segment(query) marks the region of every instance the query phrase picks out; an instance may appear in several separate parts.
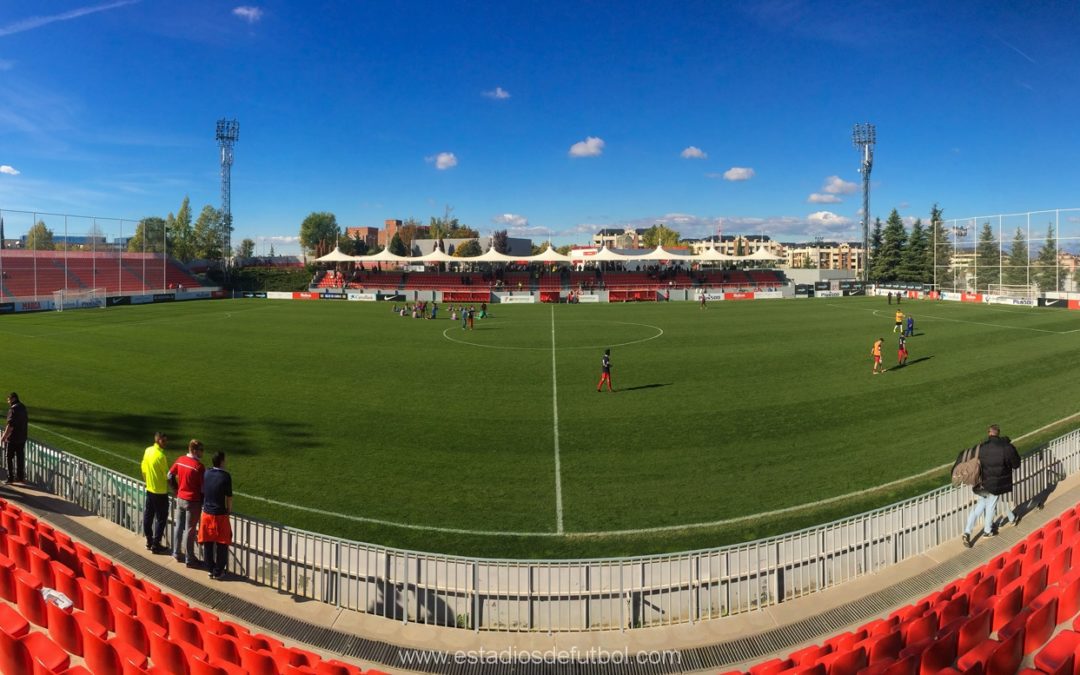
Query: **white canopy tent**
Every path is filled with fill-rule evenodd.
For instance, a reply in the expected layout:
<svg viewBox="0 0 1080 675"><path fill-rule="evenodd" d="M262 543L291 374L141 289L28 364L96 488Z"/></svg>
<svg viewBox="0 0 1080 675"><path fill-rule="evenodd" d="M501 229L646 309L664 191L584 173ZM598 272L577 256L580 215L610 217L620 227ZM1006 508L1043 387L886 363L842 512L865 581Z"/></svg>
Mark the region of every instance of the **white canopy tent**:
<svg viewBox="0 0 1080 675"><path fill-rule="evenodd" d="M334 262L353 262L361 259L360 257L348 255L340 251L339 247L335 247L333 251L323 256L316 259L315 262L325 262L329 263Z"/></svg>
<svg viewBox="0 0 1080 675"><path fill-rule="evenodd" d="M377 254L353 258L356 262L367 263L396 262L409 262L413 260L412 258L397 255L389 251L389 248L385 248Z"/></svg>
<svg viewBox="0 0 1080 675"><path fill-rule="evenodd" d="M521 259L530 262L566 263L570 263L570 257L559 253L549 246L541 253Z"/></svg>
<svg viewBox="0 0 1080 675"><path fill-rule="evenodd" d="M463 258L456 258L457 261L474 262L513 262L519 260L520 258L498 252L494 247L490 247L486 252L479 256Z"/></svg>
<svg viewBox="0 0 1080 675"><path fill-rule="evenodd" d="M759 247L758 249L748 256L741 259L756 261L774 261L780 260L784 259L771 253L763 247Z"/></svg>
<svg viewBox="0 0 1080 675"><path fill-rule="evenodd" d="M438 263L459 262L466 259L460 258L456 258L447 254L440 249L436 249L432 252L416 258L412 258L409 260L427 263Z"/></svg>
<svg viewBox="0 0 1080 675"><path fill-rule="evenodd" d="M627 260L648 261L665 261L670 262L683 261L690 262L696 259L693 256L685 254L667 251L661 246L657 246L657 248L647 253L635 255L626 256Z"/></svg>

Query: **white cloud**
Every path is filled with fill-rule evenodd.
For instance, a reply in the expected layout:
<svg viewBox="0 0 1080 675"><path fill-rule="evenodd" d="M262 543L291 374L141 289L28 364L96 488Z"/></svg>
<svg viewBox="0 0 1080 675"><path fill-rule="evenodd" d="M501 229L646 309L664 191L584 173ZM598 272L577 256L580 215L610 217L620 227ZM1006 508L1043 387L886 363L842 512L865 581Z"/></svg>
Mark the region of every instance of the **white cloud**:
<svg viewBox="0 0 1080 675"><path fill-rule="evenodd" d="M826 193L835 195L838 194L852 194L858 189L855 183L842 180L839 176L834 175L827 177L822 189Z"/></svg>
<svg viewBox="0 0 1080 675"><path fill-rule="evenodd" d="M140 0L119 0L119 1L93 6L79 8L58 14L43 16L35 16L20 20L0 27L0 36L5 36L32 30L55 22L72 20L87 15L114 9L135 3Z"/></svg>
<svg viewBox="0 0 1080 675"><path fill-rule="evenodd" d="M13 176L20 175L20 171L9 165L0 165L0 174L12 175Z"/></svg>
<svg viewBox="0 0 1080 675"><path fill-rule="evenodd" d="M238 6L232 10L232 14L246 21L250 24L258 22L263 16L263 10L257 7L249 6Z"/></svg>
<svg viewBox="0 0 1080 675"><path fill-rule="evenodd" d="M685 159L706 159L708 156L706 152L694 146L689 146L680 153L680 156Z"/></svg>
<svg viewBox="0 0 1080 675"><path fill-rule="evenodd" d="M807 220L811 226L817 226L828 229L834 229L840 227L846 228L852 224L853 220L829 211L818 211L808 215Z"/></svg>
<svg viewBox="0 0 1080 675"><path fill-rule="evenodd" d="M529 222L527 217L517 214L507 213L497 215L492 218L493 223L519 229L528 227Z"/></svg>
<svg viewBox="0 0 1080 675"><path fill-rule="evenodd" d="M807 200L810 203L824 204L841 203L843 200L832 194L812 193Z"/></svg>
<svg viewBox="0 0 1080 675"><path fill-rule="evenodd" d="M569 150L570 157L589 157L601 155L604 147L606 143L601 138L589 136L585 140L573 144Z"/></svg>
<svg viewBox="0 0 1080 675"><path fill-rule="evenodd" d="M511 96L509 92L505 90L500 86L498 86L493 90L482 92L482 95L486 97L498 100L502 100L509 99Z"/></svg>
<svg viewBox="0 0 1080 675"><path fill-rule="evenodd" d="M733 167L722 174L725 181L744 181L749 180L754 177L755 173L754 169L743 167Z"/></svg>
<svg viewBox="0 0 1080 675"><path fill-rule="evenodd" d="M434 163L436 168L439 170L446 170L454 167L459 163L454 153L450 152L441 152L436 155L425 158L427 162Z"/></svg>
<svg viewBox="0 0 1080 675"><path fill-rule="evenodd" d="M271 236L262 236L257 238L261 240L276 243L298 243L300 240L299 236L277 235L273 235Z"/></svg>

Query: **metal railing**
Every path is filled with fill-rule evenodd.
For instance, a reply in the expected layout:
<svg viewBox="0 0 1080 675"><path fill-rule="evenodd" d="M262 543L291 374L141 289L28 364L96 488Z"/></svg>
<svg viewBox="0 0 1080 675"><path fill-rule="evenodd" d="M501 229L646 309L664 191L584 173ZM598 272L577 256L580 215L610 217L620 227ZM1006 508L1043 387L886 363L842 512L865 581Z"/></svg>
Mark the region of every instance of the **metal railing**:
<svg viewBox="0 0 1080 675"><path fill-rule="evenodd" d="M892 505L819 526L742 544L681 553L621 558L569 560L506 560L463 557L396 549L330 537L237 514L232 516L234 539L230 559L230 571L277 590L393 620L484 631L565 631L620 630L705 621L759 609L815 593L881 570L960 536L972 497L970 489L947 486ZM31 481L132 532L141 533L144 489L140 481L33 440L27 442L27 470ZM1080 433L1079 429L1058 438L1028 456L1014 476L1013 502L1020 504L1040 499L1061 479L1080 470Z"/></svg>

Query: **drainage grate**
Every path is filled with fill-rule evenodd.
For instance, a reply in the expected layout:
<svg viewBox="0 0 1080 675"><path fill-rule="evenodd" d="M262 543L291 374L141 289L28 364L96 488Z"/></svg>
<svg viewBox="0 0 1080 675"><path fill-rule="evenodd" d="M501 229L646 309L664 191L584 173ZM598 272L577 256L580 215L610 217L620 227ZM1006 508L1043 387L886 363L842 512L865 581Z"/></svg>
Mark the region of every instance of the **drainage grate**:
<svg viewBox="0 0 1080 675"><path fill-rule="evenodd" d="M396 669L407 662L409 670L442 675L549 675L571 673L582 675L656 675L712 669L754 661L836 632L856 622L868 620L943 586L1019 542L1024 537L1014 528L1005 528L997 538L951 558L918 575L798 622L714 645L679 651L679 664L606 663L543 664L535 663L475 664L455 663L452 654L443 653L441 658L428 658L425 662L415 658L404 659L402 654L417 655L422 651L371 640L300 620L246 601L221 590L192 580L140 555L66 516L36 507L34 496L21 494L10 496L22 499L24 508L156 583L189 597L200 605L232 615L251 625L275 632L289 639L356 660ZM1054 517L1050 512L1027 513L1025 522L1035 521L1037 528ZM1070 504L1080 501L1080 486L1061 494L1061 503Z"/></svg>

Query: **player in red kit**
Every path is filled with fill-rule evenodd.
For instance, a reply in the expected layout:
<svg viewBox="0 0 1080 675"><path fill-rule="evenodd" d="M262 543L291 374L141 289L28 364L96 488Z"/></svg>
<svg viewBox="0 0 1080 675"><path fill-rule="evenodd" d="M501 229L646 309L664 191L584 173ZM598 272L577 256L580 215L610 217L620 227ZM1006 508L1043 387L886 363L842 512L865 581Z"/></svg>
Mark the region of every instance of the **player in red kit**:
<svg viewBox="0 0 1080 675"><path fill-rule="evenodd" d="M611 379L611 370L610 349L606 349L602 359L602 373L600 381L597 388L597 392L600 392L605 382L607 383L609 391L613 391Z"/></svg>

